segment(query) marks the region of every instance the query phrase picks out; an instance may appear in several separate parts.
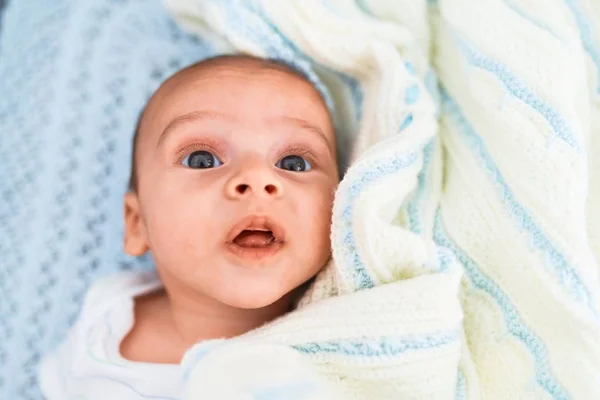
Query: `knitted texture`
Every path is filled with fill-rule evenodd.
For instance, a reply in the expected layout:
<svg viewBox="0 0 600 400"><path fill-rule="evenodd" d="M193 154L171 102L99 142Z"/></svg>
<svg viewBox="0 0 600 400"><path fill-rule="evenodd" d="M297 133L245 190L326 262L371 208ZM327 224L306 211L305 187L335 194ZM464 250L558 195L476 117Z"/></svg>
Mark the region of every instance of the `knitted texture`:
<svg viewBox="0 0 600 400"><path fill-rule="evenodd" d="M127 259L122 253L122 197L126 188L130 161L131 138L137 116L146 99L163 79L180 68L211 53L210 47L196 38L185 34L169 17L159 0L118 0L73 1L11 0L4 10L0 40L0 399L40 399L35 377L40 356L55 346L76 318L88 285L99 277L123 269L138 269L150 265L150 259Z"/></svg>
<svg viewBox="0 0 600 400"><path fill-rule="evenodd" d="M334 98L356 101L346 106L348 121L358 121L358 135L353 137L350 166L335 196L332 231L333 261L324 271L294 313L232 342L237 346L266 342L289 345L306 355L346 398L588 399L600 397L600 283L598 275L599 184L598 111L600 15L593 1L544 2L543 9L533 2L485 0L395 1L243 1L167 0L167 5L187 28L202 35L208 28L240 50L260 55L308 60ZM206 370L205 362L216 362L222 343L211 351L209 343L199 344L183 362L191 377L189 399L202 398L203 379L194 370ZM429 64L434 66L440 80L440 90L423 90L432 79ZM465 272L457 306L458 270ZM223 356L232 363L232 351L223 351ZM233 385L236 379L234 368L228 377ZM428 60L430 41L434 57ZM339 96L345 91L359 96Z"/></svg>

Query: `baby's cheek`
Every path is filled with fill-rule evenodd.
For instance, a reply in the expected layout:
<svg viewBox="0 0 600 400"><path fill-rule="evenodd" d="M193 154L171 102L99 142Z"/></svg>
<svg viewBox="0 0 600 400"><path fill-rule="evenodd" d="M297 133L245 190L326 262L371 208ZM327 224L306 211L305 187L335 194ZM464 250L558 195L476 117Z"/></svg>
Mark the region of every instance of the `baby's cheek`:
<svg viewBox="0 0 600 400"><path fill-rule="evenodd" d="M320 198L319 205L319 212L322 216L322 220L325 221L328 226L331 221L333 205L334 197L334 189L328 186L323 192Z"/></svg>
<svg viewBox="0 0 600 400"><path fill-rule="evenodd" d="M193 259L206 256L206 251L210 249L213 242L219 233L215 226L215 214L210 212L211 207L199 205L194 199L183 200L163 197L152 211L154 215L150 217L151 223L149 227L152 250L156 258L169 265L176 265L181 268L185 268Z"/></svg>
<svg viewBox="0 0 600 400"><path fill-rule="evenodd" d="M314 247L317 251L316 257L320 259L327 257L330 251L330 232L332 209L333 195L328 195L327 192L321 192L316 200L313 208L312 209L312 214L307 221L311 221L307 225L311 231L310 234L310 239Z"/></svg>

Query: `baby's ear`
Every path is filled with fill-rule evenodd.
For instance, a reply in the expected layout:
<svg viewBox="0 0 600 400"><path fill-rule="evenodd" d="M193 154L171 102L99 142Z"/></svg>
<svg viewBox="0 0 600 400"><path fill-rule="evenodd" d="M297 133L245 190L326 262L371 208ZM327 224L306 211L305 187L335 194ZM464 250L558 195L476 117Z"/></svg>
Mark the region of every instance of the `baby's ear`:
<svg viewBox="0 0 600 400"><path fill-rule="evenodd" d="M140 256L147 252L149 249L147 237L143 219L140 208L138 197L135 193L129 192L125 194L124 203L124 224L125 228L124 243L124 250L126 254L133 256Z"/></svg>

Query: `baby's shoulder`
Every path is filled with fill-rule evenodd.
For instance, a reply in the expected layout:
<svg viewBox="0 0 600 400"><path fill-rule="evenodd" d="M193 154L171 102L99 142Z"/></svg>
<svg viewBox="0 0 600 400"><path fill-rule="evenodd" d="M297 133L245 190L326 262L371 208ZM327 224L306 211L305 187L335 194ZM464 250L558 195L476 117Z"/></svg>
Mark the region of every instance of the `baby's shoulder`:
<svg viewBox="0 0 600 400"><path fill-rule="evenodd" d="M119 273L107 276L100 279L91 285L85 297L80 316L80 320L88 320L102 314L111 309L133 301L134 298L161 287L161 283L155 271L124 271Z"/></svg>
<svg viewBox="0 0 600 400"><path fill-rule="evenodd" d="M38 371L40 386L46 398L57 399L66 398L68 391L78 387L76 381L70 381L71 371L85 370L92 371L98 375L115 373L110 366L115 365L113 360L119 357L119 343L133 321L133 307L135 298L162 286L155 272L122 272L100 279L92 284L85 297L79 317L65 339L58 347L44 356Z"/></svg>

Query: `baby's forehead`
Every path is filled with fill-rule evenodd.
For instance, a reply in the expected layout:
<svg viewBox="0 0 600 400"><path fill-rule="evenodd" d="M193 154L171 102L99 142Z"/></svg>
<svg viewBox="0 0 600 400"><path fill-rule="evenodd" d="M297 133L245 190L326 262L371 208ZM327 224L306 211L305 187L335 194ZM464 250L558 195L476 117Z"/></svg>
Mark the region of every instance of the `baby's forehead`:
<svg viewBox="0 0 600 400"><path fill-rule="evenodd" d="M281 81L296 82L300 81L313 88L316 94L320 95L309 80L304 74L288 65L277 61L240 55L222 56L198 62L175 73L160 86L149 101L149 103L155 98L160 97L166 93L171 93L179 89L184 89L188 87L189 83L196 81L207 81L219 79L227 75L235 75L248 77L252 76L256 77L257 73L270 76L278 76L285 79ZM260 80L255 81L260 83Z"/></svg>
<svg viewBox="0 0 600 400"><path fill-rule="evenodd" d="M236 82L236 87L244 87L251 82L254 86L268 85L268 80L264 79L265 75L271 80L276 79L278 85L295 85L299 84L310 89L304 90L305 98L318 102L330 119L329 111L321 95L308 79L300 72L287 65L271 60L260 59L248 56L223 56L202 61L179 71L165 81L151 97L140 117L137 134L141 135L146 129L145 124L149 121L154 122L162 117L169 118L163 115L167 109L176 113L172 106L190 96L197 98L206 94L203 89L212 83L219 85L226 79L235 76L239 78ZM263 78L256 76L261 74ZM280 89L286 91L286 87Z"/></svg>

